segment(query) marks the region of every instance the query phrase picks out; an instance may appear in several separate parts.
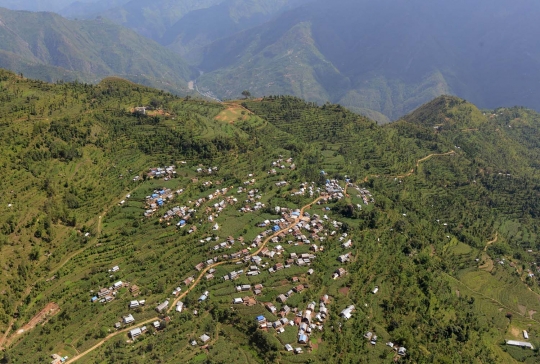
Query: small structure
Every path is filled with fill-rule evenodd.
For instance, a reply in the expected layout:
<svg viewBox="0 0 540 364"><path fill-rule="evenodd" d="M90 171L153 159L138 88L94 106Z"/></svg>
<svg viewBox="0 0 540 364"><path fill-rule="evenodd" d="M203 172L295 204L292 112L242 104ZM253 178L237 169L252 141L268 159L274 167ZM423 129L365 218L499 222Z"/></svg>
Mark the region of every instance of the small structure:
<svg viewBox="0 0 540 364"><path fill-rule="evenodd" d="M156 307L156 311L160 313L164 312L167 308L169 304L169 302L170 301L166 300L164 302L160 304Z"/></svg>
<svg viewBox="0 0 540 364"><path fill-rule="evenodd" d="M397 353L399 354L397 355L404 356L406 355L406 351L407 351L405 347L399 347Z"/></svg>
<svg viewBox="0 0 540 364"><path fill-rule="evenodd" d="M352 317L352 313L355 308L355 306L353 305L351 305L342 311L340 315L345 319L347 320L351 318Z"/></svg>
<svg viewBox="0 0 540 364"><path fill-rule="evenodd" d="M200 338L200 340L204 343L208 342L210 339L210 338L207 334L203 334Z"/></svg>
<svg viewBox="0 0 540 364"><path fill-rule="evenodd" d="M529 336L527 331L525 330L523 330L523 335L524 339L529 339Z"/></svg>
<svg viewBox="0 0 540 364"><path fill-rule="evenodd" d="M134 322L135 321L134 317L130 314L128 315L124 317L123 316L123 320L124 324L129 324Z"/></svg>
<svg viewBox="0 0 540 364"><path fill-rule="evenodd" d="M137 329L134 329L130 331L130 335L133 340L135 339L142 334L142 332L140 328L135 328Z"/></svg>
<svg viewBox="0 0 540 364"><path fill-rule="evenodd" d="M285 350L289 352L293 351L294 350L292 346L290 344L286 344L285 346Z"/></svg>
<svg viewBox="0 0 540 364"><path fill-rule="evenodd" d="M506 340L506 345L522 347L523 348L529 348L532 350L534 350L534 346L530 343L526 342L511 340Z"/></svg>
<svg viewBox="0 0 540 364"><path fill-rule="evenodd" d="M375 286L373 290L372 291L373 294L376 294L378 292L379 288L378 286Z"/></svg>

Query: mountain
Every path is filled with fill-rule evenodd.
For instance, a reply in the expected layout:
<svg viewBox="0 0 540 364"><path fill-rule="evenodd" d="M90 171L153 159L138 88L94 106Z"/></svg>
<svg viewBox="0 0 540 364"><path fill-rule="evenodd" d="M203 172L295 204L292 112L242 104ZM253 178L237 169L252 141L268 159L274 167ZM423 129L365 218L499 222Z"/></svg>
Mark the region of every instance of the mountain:
<svg viewBox="0 0 540 364"><path fill-rule="evenodd" d="M161 39L160 43L181 54L183 58L194 63L200 62L200 57L203 47L218 39L224 38L267 22L278 14L296 7L309 0L276 0L272 1L250 0L227 0L204 9L195 10L187 14L170 27L167 30Z"/></svg>
<svg viewBox="0 0 540 364"><path fill-rule="evenodd" d="M94 18L100 14L114 8L120 7L124 5L131 0L96 0L91 2L74 1L58 10L57 12L61 15L68 18L90 19Z"/></svg>
<svg viewBox="0 0 540 364"><path fill-rule="evenodd" d="M78 0L80 1L72 0L0 0L0 7L8 8L14 10L44 11L58 11L67 6L76 2L88 4L93 2L97 2L99 0Z"/></svg>
<svg viewBox="0 0 540 364"><path fill-rule="evenodd" d="M65 80L76 80L87 82L95 82L104 77L112 75L124 77L133 81L177 92L187 92L187 81L191 76L191 69L176 55L156 43L103 19L88 21L71 21L53 13L36 13L0 9L0 65L28 76L48 81Z"/></svg>
<svg viewBox="0 0 540 364"><path fill-rule="evenodd" d="M221 98L236 98L243 89L249 89L253 95L290 94L321 103L338 102L356 111L378 115L381 121L394 120L440 94L455 94L486 108L519 105L540 109L535 86L540 79L538 63L540 50L533 38L540 30L534 16L540 11L539 2L524 0L511 7L506 0L489 1L481 0L470 6L466 1L399 1L339 0L335 2L315 1L292 10L262 25L214 42L206 48L200 67L206 74L199 79L199 87L208 89Z"/></svg>
<svg viewBox="0 0 540 364"><path fill-rule="evenodd" d="M194 10L206 8L223 2L225 0L185 0L181 1L171 0L160 0L149 2L145 0L132 0L121 6L107 10L100 15L116 23L134 30L138 33L142 35L157 41L164 35L168 28L174 24L185 15Z"/></svg>
<svg viewBox="0 0 540 364"><path fill-rule="evenodd" d="M217 103L182 98L117 78L107 78L96 84L72 83L48 84L0 70L0 165L2 169L0 204L0 337L3 363L42 362L57 354L71 362L294 363L387 363L392 361L442 363L537 363L539 352L505 344L507 340L527 341L536 349L540 307L538 278L540 207L540 114L530 109L514 107L480 111L475 105L450 95L431 100L394 123L382 126L337 104L318 105L286 95ZM531 334L524 340L523 329Z"/></svg>

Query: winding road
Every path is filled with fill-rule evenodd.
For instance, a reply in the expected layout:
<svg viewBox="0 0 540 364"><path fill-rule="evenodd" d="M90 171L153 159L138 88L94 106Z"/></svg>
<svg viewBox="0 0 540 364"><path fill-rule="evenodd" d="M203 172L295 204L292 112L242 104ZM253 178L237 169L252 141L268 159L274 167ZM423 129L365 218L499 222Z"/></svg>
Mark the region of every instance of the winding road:
<svg viewBox="0 0 540 364"><path fill-rule="evenodd" d="M197 278L188 289L175 299L167 311L168 314L175 306L177 302L183 298L196 287L208 270L223 264L229 264L237 262L241 260L239 257L238 259L218 262L208 266L202 270ZM106 342L119 334L127 332L133 329L133 327L128 327L130 328L123 329L110 334L90 348L74 357L70 358L66 363L72 363L80 359L91 352L100 347ZM299 224L302 219L300 218L294 223L287 227L276 232L265 239L256 251L250 255L257 255L262 251L271 239ZM324 197L321 196L310 203L301 208L300 216L303 216L305 210L310 208ZM136 325L143 325L160 319L158 317L154 317Z"/></svg>

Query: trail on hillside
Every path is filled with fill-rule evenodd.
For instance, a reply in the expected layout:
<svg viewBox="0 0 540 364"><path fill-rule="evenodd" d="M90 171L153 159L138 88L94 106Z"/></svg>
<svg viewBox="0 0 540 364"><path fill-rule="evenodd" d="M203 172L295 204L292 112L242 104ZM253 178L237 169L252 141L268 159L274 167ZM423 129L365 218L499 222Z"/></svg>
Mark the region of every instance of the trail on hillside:
<svg viewBox="0 0 540 364"><path fill-rule="evenodd" d="M175 306L177 302L184 297L196 287L208 270L221 265L234 263L241 260L241 258L238 259L219 262L208 266L202 270L197 278L188 289L175 299L167 311L168 314ZM65 362L68 363L72 363L76 361L101 346L107 341L119 334L130 331L132 327L112 333L100 341L90 348ZM295 226L300 223L301 219L298 219L295 223L281 230L266 238L258 249L250 255L256 255L260 253L271 239L283 232ZM301 208L300 217L304 214L305 210L310 208L324 197L321 196L310 203ZM138 324L141 325L159 320L159 317L155 317Z"/></svg>
<svg viewBox="0 0 540 364"><path fill-rule="evenodd" d="M498 241L498 231L495 235L494 239L491 240L487 242L485 247L483 251L486 252L489 246L494 243Z"/></svg>
<svg viewBox="0 0 540 364"><path fill-rule="evenodd" d="M480 296L499 305L501 307L511 312L530 320L540 324L540 321L534 319L530 316L522 313L518 311L507 306L501 302L493 298L475 290L470 287L462 281L448 274L443 272L442 274L455 281L462 285L467 289L475 294Z"/></svg>
<svg viewBox="0 0 540 364"><path fill-rule="evenodd" d="M420 164L421 163L435 156L439 156L454 155L456 152L452 150L446 153L437 153L431 154L416 161L415 168L418 168ZM414 173L415 169L413 168L408 172L402 175L392 176L386 176L384 177L393 178L391 177L398 178L403 178L411 176ZM369 178L372 177L378 178L381 175L369 175L365 177L363 181L364 183L368 182Z"/></svg>
<svg viewBox="0 0 540 364"><path fill-rule="evenodd" d="M103 216L105 216L111 208L117 204L116 202L106 207L99 215L98 218L98 222L96 230L96 237L95 235L96 244L89 244L84 247L80 249L75 251L62 261L50 272L53 276L57 272L66 264L75 257L88 249L93 247L97 244L97 240L101 233L102 227L102 222ZM0 350L4 349L6 343L11 343L12 341L9 335L11 331L13 326L17 320L16 318L13 318L8 325L5 333L0 338ZM28 286L24 294L19 302L15 305L15 309L21 305L25 297L29 295L34 285L45 278L41 278L35 282L30 286ZM132 194L140 187L138 186L126 193L128 194ZM91 225L92 219L88 221L87 220L86 225Z"/></svg>
<svg viewBox="0 0 540 364"><path fill-rule="evenodd" d="M120 330L110 334L90 348L83 352L67 360L66 363L71 363L76 361L91 352L103 345L107 341L121 333L127 332L135 328L131 325L130 327ZM139 323L136 325L142 325L150 323L160 319L157 317L155 317Z"/></svg>
<svg viewBox="0 0 540 364"><path fill-rule="evenodd" d="M242 260L242 258L232 260L224 261L215 263L204 268L196 279L186 290L173 301L167 312L168 313L175 307L177 303L196 287L196 286L201 280L204 275L211 269L224 264L229 264L237 262ZM302 218L299 218L295 223L287 227L276 232L265 239L257 250L249 255L255 256L259 254L265 247L271 239L299 224ZM300 216L303 216L305 210L311 208L311 206L321 200L322 196L316 199L307 205L301 208Z"/></svg>
<svg viewBox="0 0 540 364"><path fill-rule="evenodd" d="M10 346L15 339L16 339L18 335L21 335L31 330L37 326L37 325L46 323L51 317L55 315L59 312L60 308L56 303L50 302L39 312L26 324L15 333L9 339L5 340L6 347Z"/></svg>

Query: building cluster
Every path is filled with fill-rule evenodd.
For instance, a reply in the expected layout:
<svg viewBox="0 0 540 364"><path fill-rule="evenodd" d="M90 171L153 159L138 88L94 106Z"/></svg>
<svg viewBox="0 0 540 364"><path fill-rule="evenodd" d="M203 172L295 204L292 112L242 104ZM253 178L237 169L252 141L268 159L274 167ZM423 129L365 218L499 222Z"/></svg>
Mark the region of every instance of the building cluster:
<svg viewBox="0 0 540 364"><path fill-rule="evenodd" d="M154 190L152 194L146 197L145 202L146 202L144 216L146 217L150 217L160 208L164 206L166 202L173 200L176 196L181 195L184 191L181 189L174 191L168 188L162 188L164 189Z"/></svg>
<svg viewBox="0 0 540 364"><path fill-rule="evenodd" d="M360 194L356 196L362 198L363 201L365 205L369 205L371 203L375 203L375 201L372 195L369 190L355 186L351 184L350 185L350 186L356 188L356 189L359 193Z"/></svg>
<svg viewBox="0 0 540 364"><path fill-rule="evenodd" d="M160 167L150 168L147 174L148 178L162 178L166 181L176 176L177 172L176 171L176 166L172 165L171 166L165 167Z"/></svg>
<svg viewBox="0 0 540 364"><path fill-rule="evenodd" d="M97 293L97 295L95 295L91 298L91 302L95 302L99 301L101 303L107 303L111 301L116 297L117 293L118 290L124 287L128 287L130 283L125 283L121 281L118 281L111 286L109 287L101 288Z"/></svg>
<svg viewBox="0 0 540 364"><path fill-rule="evenodd" d="M218 167L206 167L200 166L200 167L196 169L196 172L200 174L206 174L210 175L215 173L218 171Z"/></svg>

